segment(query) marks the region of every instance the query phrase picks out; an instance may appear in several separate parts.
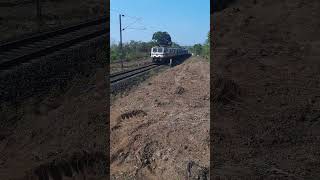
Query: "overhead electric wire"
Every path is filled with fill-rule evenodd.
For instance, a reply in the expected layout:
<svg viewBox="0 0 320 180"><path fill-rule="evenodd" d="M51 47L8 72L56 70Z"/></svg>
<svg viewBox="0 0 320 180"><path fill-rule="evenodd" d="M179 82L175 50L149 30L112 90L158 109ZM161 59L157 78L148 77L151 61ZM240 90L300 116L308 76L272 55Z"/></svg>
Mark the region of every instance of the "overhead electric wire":
<svg viewBox="0 0 320 180"><path fill-rule="evenodd" d="M123 30L127 29L128 27L134 24L139 21L141 21L141 19L137 19L137 20L123 28Z"/></svg>
<svg viewBox="0 0 320 180"><path fill-rule="evenodd" d="M136 19L136 21L127 26L127 27L130 26L138 22L142 23L141 22L141 20L144 18L129 15L118 10L112 9L110 7L110 11L116 12L122 15L124 15L124 17L128 17L131 18ZM159 29L166 29L168 28L164 28L152 26L147 26L143 24L140 25L146 26L144 27L147 29L139 29L139 30L154 29L154 31L159 31ZM126 27L125 28L122 29L126 29ZM155 30L156 29L158 30Z"/></svg>
<svg viewBox="0 0 320 180"><path fill-rule="evenodd" d="M135 19L141 19L141 17L131 16L127 14L117 10L111 9L109 10L115 12L116 12L120 14L125 16L126 17L132 18Z"/></svg>
<svg viewBox="0 0 320 180"><path fill-rule="evenodd" d="M151 37L155 32L160 31L167 31L168 28L161 27L157 26L150 26L152 25L147 26L141 22L143 18L129 15L118 10L112 9L110 9L110 13L112 11L119 14L124 15L124 17L128 17L136 20L132 23L131 23L124 28L122 28L123 30L127 29L138 30L144 31L144 32L149 34L150 33ZM128 27L136 23L138 23L143 26L141 27L130 27L130 28ZM175 36L174 33L170 32L170 34Z"/></svg>
<svg viewBox="0 0 320 180"><path fill-rule="evenodd" d="M141 30L146 30L146 28L126 28L128 29Z"/></svg>

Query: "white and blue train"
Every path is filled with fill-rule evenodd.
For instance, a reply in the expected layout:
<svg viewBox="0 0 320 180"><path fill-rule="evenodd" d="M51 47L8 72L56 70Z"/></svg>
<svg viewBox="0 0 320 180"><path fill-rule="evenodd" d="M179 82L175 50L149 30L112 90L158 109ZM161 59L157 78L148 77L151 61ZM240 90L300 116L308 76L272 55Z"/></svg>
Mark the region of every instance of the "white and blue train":
<svg viewBox="0 0 320 180"><path fill-rule="evenodd" d="M159 46L161 47L153 47L151 50L151 57L153 62L159 63L163 63L170 62L170 66L172 64L172 60L173 61L180 57L185 57L190 55L189 51L183 48L179 48L163 47Z"/></svg>

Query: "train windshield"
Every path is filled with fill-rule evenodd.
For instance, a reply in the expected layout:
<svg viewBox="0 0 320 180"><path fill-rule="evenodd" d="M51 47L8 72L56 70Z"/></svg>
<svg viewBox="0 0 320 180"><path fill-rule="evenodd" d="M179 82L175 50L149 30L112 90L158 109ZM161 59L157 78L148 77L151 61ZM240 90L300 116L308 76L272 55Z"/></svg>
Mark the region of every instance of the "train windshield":
<svg viewBox="0 0 320 180"><path fill-rule="evenodd" d="M163 47L157 47L159 48L155 47L153 49L152 47L152 52L155 52L153 53L157 52L162 53L164 49Z"/></svg>
<svg viewBox="0 0 320 180"><path fill-rule="evenodd" d="M152 52L157 52L157 48L152 48Z"/></svg>
<svg viewBox="0 0 320 180"><path fill-rule="evenodd" d="M158 47L158 52L161 52L159 53L163 52L163 49L165 48L161 47L159 49Z"/></svg>

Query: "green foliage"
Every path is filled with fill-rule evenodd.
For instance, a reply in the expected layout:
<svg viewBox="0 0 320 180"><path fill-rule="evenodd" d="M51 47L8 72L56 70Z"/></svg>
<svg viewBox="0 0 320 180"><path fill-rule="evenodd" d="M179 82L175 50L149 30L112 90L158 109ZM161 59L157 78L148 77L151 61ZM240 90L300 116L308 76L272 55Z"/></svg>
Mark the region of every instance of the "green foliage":
<svg viewBox="0 0 320 180"><path fill-rule="evenodd" d="M202 50L202 56L207 59L210 59L210 45L208 44L204 44Z"/></svg>
<svg viewBox="0 0 320 180"><path fill-rule="evenodd" d="M201 55L202 51L203 48L201 44L195 44L193 47L193 53L196 55Z"/></svg>
<svg viewBox="0 0 320 180"><path fill-rule="evenodd" d="M192 47L189 48L189 52L190 50L194 55L198 55L203 57L207 59L210 59L210 32L208 32L207 37L207 38L204 44L196 44Z"/></svg>
<svg viewBox="0 0 320 180"><path fill-rule="evenodd" d="M171 47L177 48L181 48L182 47L178 44L174 42L172 42Z"/></svg>
<svg viewBox="0 0 320 180"><path fill-rule="evenodd" d="M159 46L171 46L172 44L171 36L166 32L165 32L157 31L159 32L155 32L153 35L152 40Z"/></svg>
<svg viewBox="0 0 320 180"><path fill-rule="evenodd" d="M135 41L131 41L128 43L124 43L122 47L123 47L123 60L128 61L140 59L140 58L144 58L149 57L150 53L152 47L156 45L154 42L147 42ZM110 48L110 56L111 62L115 62L120 60L121 58L121 53L119 45L115 44L112 44Z"/></svg>
<svg viewBox="0 0 320 180"><path fill-rule="evenodd" d="M110 58L111 62L113 62L119 60L120 56L120 50L118 46L116 45L112 45L110 48Z"/></svg>
<svg viewBox="0 0 320 180"><path fill-rule="evenodd" d="M202 54L206 59L210 59L210 30L207 35L207 37L206 41L203 46L202 53Z"/></svg>
<svg viewBox="0 0 320 180"><path fill-rule="evenodd" d="M136 41L131 40L129 43L124 43L122 47L123 51L123 60L125 61L138 60L136 59L146 58L150 56L150 54L151 48L159 44L153 41L148 42ZM110 47L110 61L113 62L120 61L121 57L121 52L120 48L118 44L112 44ZM172 47L182 47L178 44L173 42L172 45Z"/></svg>

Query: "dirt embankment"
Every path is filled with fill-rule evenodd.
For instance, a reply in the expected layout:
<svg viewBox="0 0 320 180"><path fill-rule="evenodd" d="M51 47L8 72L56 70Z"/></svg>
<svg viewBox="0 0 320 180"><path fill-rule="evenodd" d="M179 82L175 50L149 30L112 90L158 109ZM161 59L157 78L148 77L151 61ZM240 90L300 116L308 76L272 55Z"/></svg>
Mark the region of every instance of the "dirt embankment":
<svg viewBox="0 0 320 180"><path fill-rule="evenodd" d="M106 99L105 69L98 69L96 74L87 78L74 78L70 86L67 91L61 94L49 94L45 98L40 100L35 97L23 102L19 108L11 110L17 121L4 124L1 121L0 148L0 179L38 179L38 175L43 179L49 176L57 179L69 177L74 177L81 178L85 177L93 179L107 179L107 169L105 168L107 163L107 129L108 125L107 121L108 103Z"/></svg>
<svg viewBox="0 0 320 180"><path fill-rule="evenodd" d="M209 63L203 59L192 57L182 64L167 70L147 80L138 87L130 92L127 96L116 99L111 108L111 119L110 123L111 133L111 178L116 179L182 179L189 175L193 178L201 177L205 179L208 177L209 159L209 83L210 76L209 71Z"/></svg>
<svg viewBox="0 0 320 180"><path fill-rule="evenodd" d="M212 122L214 127L214 162L211 166L214 174L221 177L233 177L239 179L277 178L282 179L317 179L320 175L319 167L320 161L319 147L320 118L320 99L319 95L320 89L319 59L320 41L319 31L320 7L320 2L315 0L306 1L300 0L282 0L252 1L238 0L229 8L212 15L214 32L213 63L212 70L215 74L213 81L214 105Z"/></svg>

